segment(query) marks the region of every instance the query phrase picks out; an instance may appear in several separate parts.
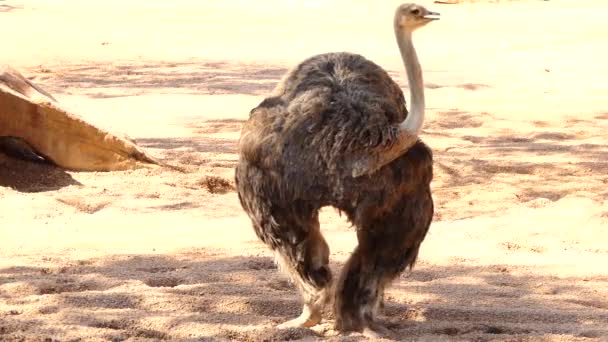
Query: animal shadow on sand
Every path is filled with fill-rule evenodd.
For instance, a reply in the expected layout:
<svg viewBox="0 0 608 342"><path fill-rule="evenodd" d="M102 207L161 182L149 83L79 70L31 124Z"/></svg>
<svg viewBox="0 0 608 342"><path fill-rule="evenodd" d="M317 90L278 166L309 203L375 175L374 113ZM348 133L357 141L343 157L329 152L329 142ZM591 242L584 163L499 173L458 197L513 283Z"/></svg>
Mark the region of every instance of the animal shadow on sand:
<svg viewBox="0 0 608 342"><path fill-rule="evenodd" d="M120 89L128 89L130 94L139 91L152 91L156 93L187 94L228 94L261 95L266 94L272 90L283 74L287 71L286 67L273 65L236 63L226 62L193 61L189 62L147 62L137 63L129 62L108 64L100 63L51 65L28 70L34 81L53 93L61 94L75 91L93 98L106 98L128 96Z"/></svg>
<svg viewBox="0 0 608 342"><path fill-rule="evenodd" d="M83 185L77 181L68 173L60 168L43 161L34 162L17 159L4 154L0 150L0 187L9 187L21 192L31 193L38 192L54 191L72 185Z"/></svg>
<svg viewBox="0 0 608 342"><path fill-rule="evenodd" d="M159 154L158 159L167 164L173 165L186 171L194 167L193 171L196 171L198 167L221 168L227 168L231 169L236 166L237 152L237 139L215 138L203 136L196 137L155 138L147 138L137 139L138 145L148 149L157 149ZM223 157L227 155L234 157Z"/></svg>
<svg viewBox="0 0 608 342"><path fill-rule="evenodd" d="M4 2L4 0L0 0L0 13L3 13L10 12L16 9L21 9L24 7L19 6L15 6L2 3Z"/></svg>
<svg viewBox="0 0 608 342"><path fill-rule="evenodd" d="M438 84L430 82L425 82L424 85L425 88L430 90L446 88L457 88L466 90L471 91L475 91L488 88L491 88L491 86L486 84L474 83L467 83L447 85ZM390 77L403 89L409 89L409 85L407 84L405 76L403 72L404 71L387 70Z"/></svg>
<svg viewBox="0 0 608 342"><path fill-rule="evenodd" d="M585 137L577 136L578 124L573 122L571 127L552 127L548 124L539 126L524 135L511 132L500 132L487 135L487 130L483 129L481 134L475 134L475 130L482 127L485 121L493 117L488 113L474 113L455 109L445 110L435 109L425 124L423 139L433 147L433 139L450 139L450 146L444 149L434 148L435 169L434 192L437 204L437 219L459 219L471 217L485 212L476 211L476 206L458 200L472 192L502 188L515 189L513 194L521 204L542 197L554 202L570 194L586 190L595 200L602 201L608 199L608 191L605 186L608 182L605 172L608 167L608 149L605 145L585 142ZM162 161L186 167L203 167L231 169L236 166L238 134L243 121L239 119L220 119L195 122L189 126L199 135L189 137L137 139L138 144L148 149L157 149ZM449 209L444 208L448 202L453 205ZM580 182L581 177L585 177L585 182ZM452 207L462 202L462 206Z"/></svg>
<svg viewBox="0 0 608 342"><path fill-rule="evenodd" d="M102 258L52 263L53 267L8 267L0 269L0 297L6 304L7 312L0 312L0 339L22 339L67 338L65 329L94 338L116 340L147 338L157 340L172 340L186 337L197 340L272 341L324 337L328 340L344 340L339 337L324 336L328 330L293 329L278 331L273 328L276 324L299 314L300 306L295 288L281 276L271 258L262 256L227 257L204 250L191 250L182 254L162 255L115 255ZM534 274L533 270L520 269L502 265L472 266L456 263L452 266L441 266L422 263L413 272L398 279L387 295L383 321L396 335L407 339L426 336L486 340L498 337L537 336L556 334L572 337L596 337L608 334L608 300L592 288L608 287L608 277L562 278ZM472 281L454 281L465 277ZM357 341L363 337L350 335Z"/></svg>
<svg viewBox="0 0 608 342"><path fill-rule="evenodd" d="M75 91L93 98L109 98L133 95L133 91L152 91L156 93L201 94L213 95L217 94L266 95L274 88L281 78L288 70L287 66L255 63L242 63L223 61L192 61L183 62L165 62L159 61L102 63L68 64L41 66L27 70L33 80L52 93L63 94ZM468 83L453 85L440 85L432 83L425 83L426 89L457 88L473 91L490 87L484 84ZM408 88L402 71L389 71L390 76L404 89ZM121 89L128 89L130 95L126 95Z"/></svg>
<svg viewBox="0 0 608 342"><path fill-rule="evenodd" d="M227 168L231 169L236 166L237 156L238 133L244 121L240 119L214 119L194 123L188 126L196 133L201 135L186 137L156 138L143 138L137 139L137 143L141 146L148 149L158 149L159 158L163 162L184 167L193 166L202 166L214 168ZM217 133L234 133L232 138L212 136Z"/></svg>
<svg viewBox="0 0 608 342"><path fill-rule="evenodd" d="M224 153L233 154L237 153L236 139L213 138L202 136L196 137L187 137L165 138L142 138L135 140L138 144L146 148L162 149L167 150L192 150L205 153L205 152Z"/></svg>
<svg viewBox="0 0 608 342"><path fill-rule="evenodd" d="M586 123L571 122L569 127L552 127L548 124L544 125L535 124L536 128L525 134L514 132L501 132L488 135L486 129L481 130L482 134L475 134L475 129L482 126L485 120L492 119L491 113L471 113L454 109L434 112L427 122L423 136L428 137L426 142L436 139L450 139L450 146L444 149L434 149L435 171L434 191L440 213L454 220L475 216L474 205L449 212L443 211L442 206L446 200L457 204L459 196L469 195L472 187L479 191L504 187L518 190L515 194L519 202L527 202L541 197L555 201L575 192L584 191L595 200L602 201L608 199L608 191L605 186L608 182L605 171L608 167L608 147L604 144L586 142L589 137L604 134L599 131L579 135L578 131L589 131Z"/></svg>

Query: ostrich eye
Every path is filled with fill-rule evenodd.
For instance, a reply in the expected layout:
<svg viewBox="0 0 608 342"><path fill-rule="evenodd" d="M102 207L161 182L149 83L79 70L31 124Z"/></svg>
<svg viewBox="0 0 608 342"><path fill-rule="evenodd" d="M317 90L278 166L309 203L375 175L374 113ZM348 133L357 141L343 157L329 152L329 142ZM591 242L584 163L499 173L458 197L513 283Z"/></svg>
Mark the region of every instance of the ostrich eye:
<svg viewBox="0 0 608 342"><path fill-rule="evenodd" d="M420 9L412 9L410 13L417 16L418 15L420 15Z"/></svg>

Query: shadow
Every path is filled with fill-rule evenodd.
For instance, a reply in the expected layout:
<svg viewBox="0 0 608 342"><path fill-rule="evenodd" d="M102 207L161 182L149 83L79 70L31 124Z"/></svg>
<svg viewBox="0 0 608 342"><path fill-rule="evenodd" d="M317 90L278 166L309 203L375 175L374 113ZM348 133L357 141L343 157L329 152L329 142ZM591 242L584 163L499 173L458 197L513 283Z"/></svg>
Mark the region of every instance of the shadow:
<svg viewBox="0 0 608 342"><path fill-rule="evenodd" d="M605 112L600 114L596 116L595 115L595 119L604 120L608 120L608 112Z"/></svg>
<svg viewBox="0 0 608 342"><path fill-rule="evenodd" d="M476 128L483 125L481 118L486 118L490 115L486 113L481 113L476 115L463 111L454 109L447 111L438 112L430 119L429 119L425 125L425 130L433 131L434 130L442 131L447 129L466 128ZM433 132L429 133L433 135Z"/></svg>
<svg viewBox="0 0 608 342"><path fill-rule="evenodd" d="M604 325L608 320L607 300L594 289L594 285L607 286L608 276L597 276L588 278L547 276L534 274L534 270L508 265L471 266L461 265L438 267L434 265L422 265L409 275L402 278L395 286L391 295L395 298L407 298L408 293L424 293L438 301L429 300L423 305L406 305L393 302L388 305L387 311L394 313L399 311L410 310L416 311L417 322L415 329L430 334L448 335L469 338L497 335L512 336L531 334L538 337L547 334L562 334L573 337L603 336L608 330ZM583 303L571 299L582 297L586 299ZM409 329L399 331L406 334Z"/></svg>
<svg viewBox="0 0 608 342"><path fill-rule="evenodd" d="M475 91L481 89L487 88L491 88L491 86L485 84L469 83L460 84L454 85L440 85L432 83L426 83L424 88L431 89L452 88L458 88L471 91Z"/></svg>
<svg viewBox="0 0 608 342"><path fill-rule="evenodd" d="M103 63L73 64L39 67L28 71L34 75L33 80L52 93L60 94L75 91L94 98L106 98L130 96L125 94L124 89L128 89L130 94L135 90L136 95L138 90L154 89L156 93L161 89L165 89L169 93L192 94L228 94L261 95L266 94L271 91L287 69L283 67L263 64L253 64L222 62L204 62L182 62L178 63L162 62L128 63L115 63L110 65Z"/></svg>
<svg viewBox="0 0 608 342"><path fill-rule="evenodd" d="M586 196L600 202L608 199L608 191L604 190L608 180L605 171L608 167L608 144L598 143L589 143L590 138L603 138L602 122L591 124L583 120L584 126L576 126L582 120L568 119L566 126L552 127L550 122L531 121L531 130L526 133L512 132L505 129L485 135L462 134L460 129L467 129L467 133L482 125L486 118L497 120L487 113L470 113L456 109L434 112L425 125L423 133L432 149L434 141L449 141L449 147L440 150L434 149L435 176L433 183L433 190L436 201L436 220L455 220L468 218L483 214L491 214L518 203L524 203L544 198L552 202L581 191ZM475 198L482 198L486 195L496 199L491 205L477 206Z"/></svg>
<svg viewBox="0 0 608 342"><path fill-rule="evenodd" d="M199 249L178 255L121 255L76 261L53 268L33 267L10 267L0 269L0 297L13 307L24 305L23 296L46 298L34 313L42 321L36 326L21 327L28 319L24 309L16 309L17 313L6 320L0 320L0 327L19 326L21 336L36 336L39 329L63 324L101 328L93 338L111 339L120 336L124 339L140 337L143 330L155 335L150 338L171 339L173 331L188 332L194 326L214 326L222 332L224 339L239 333L237 327L257 326L263 328L287 317L299 315L300 305L293 286L276 287L271 279L277 279L278 283L285 284L278 274L273 260L268 257L223 257ZM15 329L4 328L5 333L0 335L10 339ZM157 322L153 328L147 324L151 321Z"/></svg>
<svg viewBox="0 0 608 342"><path fill-rule="evenodd" d="M486 88L491 88L491 86L486 84L474 83L467 83L447 85L442 85L429 82L424 83L424 88L434 90L434 89L451 88L458 88L471 91L474 91ZM409 89L409 85L407 84L406 79L404 72L400 71L391 70L387 70L387 72L392 79L403 89Z"/></svg>
<svg viewBox="0 0 608 342"><path fill-rule="evenodd" d="M202 249L194 249L183 253L168 255L115 255L102 258L71 261L48 268L38 267L9 267L0 269L0 296L14 311L0 322L0 338L39 336L39 330L68 326L79 329L94 327L99 329L87 330L90 338L117 339L144 337L170 341L189 333L192 339L205 339L211 333L217 338L227 340L288 340L290 335L315 337L320 333L305 329L281 331L272 328L278 323L297 316L301 307L296 289L281 275L270 256L227 257ZM387 292L384 323L399 337L448 335L482 340L499 335L506 337L528 337L559 334L567 338L591 336L608 333L608 299L600 293L608 287L608 276L560 277L540 274L532 268L503 265L469 266L461 262L447 267L421 262L413 271L398 278ZM35 325L28 324L34 315L39 322ZM33 300L38 304L33 312L29 305ZM334 270L343 265L333 265Z"/></svg>
<svg viewBox="0 0 608 342"><path fill-rule="evenodd" d="M6 4L4 4L0 3L0 13L5 13L10 12L16 9L23 9L23 7L21 6L14 6Z"/></svg>
<svg viewBox="0 0 608 342"><path fill-rule="evenodd" d="M199 172L198 167L223 168L235 168L238 156L238 138L231 139L227 138L214 138L207 136L195 136L197 137L155 138L145 138L137 139L137 144L146 149L156 149L160 150L157 157L161 162L177 166L181 168L186 172ZM208 130L221 130L225 123L219 123ZM235 157L233 159L228 159L217 154L228 154Z"/></svg>
<svg viewBox="0 0 608 342"><path fill-rule="evenodd" d="M285 66L254 63L242 63L222 61L156 62L118 62L109 65L105 63L70 64L52 65L30 69L28 72L33 75L32 80L53 94L62 94L74 91L92 98L111 98L138 95L138 91L153 90L158 93L162 89L168 93L191 94L235 94L263 96L268 94L288 70ZM458 88L473 91L490 87L484 84L468 83L452 85L439 85L427 82L425 89ZM400 71L388 71L389 75L403 89L409 89L404 77ZM127 88L129 93L125 95Z"/></svg>
<svg viewBox="0 0 608 342"><path fill-rule="evenodd" d="M237 139L213 138L202 136L196 136L198 137L160 138L142 138L136 139L137 144L143 147L167 150L176 150L176 149L193 151L206 153L207 152L220 153L237 154Z"/></svg>
<svg viewBox="0 0 608 342"><path fill-rule="evenodd" d="M77 181L67 172L51 164L44 162L31 162L17 159L7 156L0 151L0 187L9 187L20 192L32 193L39 192L54 191L72 185L83 185Z"/></svg>
<svg viewBox="0 0 608 342"><path fill-rule="evenodd" d="M199 136L181 138L147 138L137 139L137 144L146 148L159 149L159 159L166 163L188 167L189 166L200 167L202 166L214 168L234 168L237 162L238 144L238 134L240 131L244 120L234 119L219 119L215 120L207 120L189 125ZM228 138L208 136L217 133L235 133L233 138ZM229 154L235 158L227 158L217 154Z"/></svg>
<svg viewBox="0 0 608 342"><path fill-rule="evenodd" d="M436 220L457 220L484 214L491 214L520 203L525 203L539 199L546 199L552 202L578 192L585 192L585 196L601 201L608 199L608 190L603 190L608 182L605 172L608 167L608 144L589 143L590 133L585 133L581 136L577 128L551 127L550 123L532 122L531 130L524 134L502 130L488 135L470 134L488 119L495 120L490 113L472 113L456 109L433 112L425 126L424 138L433 149L433 138L449 142L449 146L443 150L434 149L435 171L433 190L436 200ZM155 148L159 150L160 158L163 162L183 166L191 172L199 172L201 167L233 169L237 162L237 137L242 121L234 119L221 119L193 123L191 127L206 136L175 138L154 138L138 139L137 143L146 149ZM492 206L475 206L475 198L482 198L485 193L496 199ZM214 133L234 133L235 138L213 137ZM467 129L467 134L463 134L461 129Z"/></svg>
<svg viewBox="0 0 608 342"><path fill-rule="evenodd" d="M434 191L437 202L437 210L441 215L441 220L450 220L470 218L480 214L487 214L496 211L502 211L504 207L497 207L493 210L486 207L478 212L473 202L458 202L464 197L474 192L481 197L483 192L491 192L495 189L507 189L506 196L513 194L519 203L524 203L538 199L547 199L553 202L574 193L585 192L585 196L600 201L608 199L608 192L597 189L604 189L606 182L604 170L608 167L607 160L594 158L608 158L608 151L602 151L597 153L589 152L584 154L590 155L589 159L599 161L579 162L520 162L508 158L498 159L491 158L486 159L472 158L460 155L436 154L435 169L438 181L435 185ZM451 209L444 208L449 204ZM459 207L452 207L457 203Z"/></svg>
<svg viewBox="0 0 608 342"><path fill-rule="evenodd" d="M573 139L576 139L576 135L560 132L540 132L542 133L534 134L531 139L538 140L544 140L561 141Z"/></svg>
<svg viewBox="0 0 608 342"><path fill-rule="evenodd" d="M180 202L162 205L152 206L148 207L148 209L152 209L154 211L169 211L180 210L198 208L200 207L200 204L195 202L189 201L182 201Z"/></svg>
<svg viewBox="0 0 608 342"><path fill-rule="evenodd" d="M228 133L226 132L236 133L240 132L245 120L239 119L217 119L215 120L207 120L202 122L198 124L190 125L189 127L196 129L196 134L201 134Z"/></svg>

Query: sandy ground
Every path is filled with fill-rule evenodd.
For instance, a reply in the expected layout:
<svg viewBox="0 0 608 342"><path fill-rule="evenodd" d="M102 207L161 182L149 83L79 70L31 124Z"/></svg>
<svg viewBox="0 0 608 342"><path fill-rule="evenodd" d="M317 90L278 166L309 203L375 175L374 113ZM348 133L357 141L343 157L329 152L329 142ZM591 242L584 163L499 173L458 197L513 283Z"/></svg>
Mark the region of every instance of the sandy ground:
<svg viewBox="0 0 608 342"><path fill-rule="evenodd" d="M398 1L334 0L200 1L120 0L92 1L0 0L0 30L3 34L0 62L11 64L55 95L64 105L99 125L130 136L157 158L184 168L185 172L156 169L106 173L75 173L0 156L0 341L155 340L212 341L303 340L365 340L358 334L333 338L326 326L277 332L273 326L300 313L296 290L277 270L269 252L257 241L231 187L240 124L289 66L314 53L345 50L363 54L386 68L407 90L391 27L392 12ZM416 34L416 43L425 73L428 113L422 137L435 152L434 194L437 213L415 269L396 280L388 294L385 321L399 339L429 341L608 341L608 160L608 94L607 3L602 0L555 0L443 5L422 1L444 17ZM323 210L322 228L332 248L332 266L337 271L357 242L350 226L330 208Z"/></svg>

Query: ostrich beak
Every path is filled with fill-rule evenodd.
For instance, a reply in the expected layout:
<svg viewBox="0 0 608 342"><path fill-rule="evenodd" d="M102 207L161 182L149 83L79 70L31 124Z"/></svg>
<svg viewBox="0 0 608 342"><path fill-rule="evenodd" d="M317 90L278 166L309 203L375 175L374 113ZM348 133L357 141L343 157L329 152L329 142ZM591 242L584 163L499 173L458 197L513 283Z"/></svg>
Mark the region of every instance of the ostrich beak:
<svg viewBox="0 0 608 342"><path fill-rule="evenodd" d="M440 18L439 19L440 14L436 12L433 12L429 11L424 15L424 19L433 20L439 20Z"/></svg>

